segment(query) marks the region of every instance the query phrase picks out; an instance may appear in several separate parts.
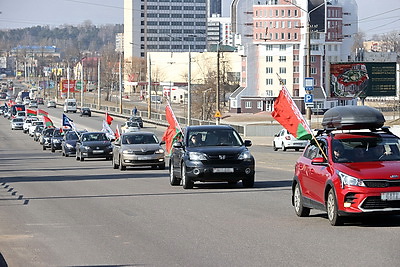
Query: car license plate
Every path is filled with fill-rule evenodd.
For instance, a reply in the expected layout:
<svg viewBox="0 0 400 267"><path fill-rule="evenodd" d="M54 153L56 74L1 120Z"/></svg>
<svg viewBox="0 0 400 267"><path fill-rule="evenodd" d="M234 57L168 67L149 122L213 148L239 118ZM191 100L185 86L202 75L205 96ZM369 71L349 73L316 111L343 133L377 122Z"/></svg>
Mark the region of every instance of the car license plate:
<svg viewBox="0 0 400 267"><path fill-rule="evenodd" d="M400 200L400 192L387 192L385 193L381 193L381 200L385 201L389 201Z"/></svg>
<svg viewBox="0 0 400 267"><path fill-rule="evenodd" d="M104 153L104 150L93 150L93 154L99 154Z"/></svg>
<svg viewBox="0 0 400 267"><path fill-rule="evenodd" d="M234 171L234 169L232 168L213 168L213 173L233 173Z"/></svg>

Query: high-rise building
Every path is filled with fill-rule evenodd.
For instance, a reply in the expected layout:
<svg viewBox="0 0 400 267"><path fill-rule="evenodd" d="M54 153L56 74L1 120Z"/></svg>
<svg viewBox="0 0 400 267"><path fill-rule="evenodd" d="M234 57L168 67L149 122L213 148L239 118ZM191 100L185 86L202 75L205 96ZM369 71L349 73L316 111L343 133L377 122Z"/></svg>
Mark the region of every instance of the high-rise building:
<svg viewBox="0 0 400 267"><path fill-rule="evenodd" d="M208 17L217 16L221 17L222 15L222 0L208 0L208 10L209 8Z"/></svg>
<svg viewBox="0 0 400 267"><path fill-rule="evenodd" d="M125 58L140 57L146 57L147 52L153 51L164 52L173 52L194 51L201 52L206 49L207 13L207 0L124 0L124 44Z"/></svg>
<svg viewBox="0 0 400 267"><path fill-rule="evenodd" d="M243 55L243 66L241 87L235 92L233 102L236 106L231 106L232 111L242 112L271 111L273 107L273 101L278 94L283 82L294 98L298 100L298 104L304 108L304 103L303 99L305 94L304 85L306 77L312 77L314 81L314 106L321 108L328 108L336 104L334 99L329 99L329 82L327 70L330 62L339 62L348 61L351 53L352 35L357 32L357 6L354 0L310 0L306 1L284 0L266 0L262 1L248 0L234 0L232 6L232 31L235 36L235 40Z"/></svg>

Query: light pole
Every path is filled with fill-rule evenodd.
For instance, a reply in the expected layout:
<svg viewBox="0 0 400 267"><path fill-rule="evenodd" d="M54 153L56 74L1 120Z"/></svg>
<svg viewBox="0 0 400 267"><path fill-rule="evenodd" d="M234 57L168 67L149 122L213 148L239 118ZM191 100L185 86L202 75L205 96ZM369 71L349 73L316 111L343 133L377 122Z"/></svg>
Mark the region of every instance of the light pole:
<svg viewBox="0 0 400 267"><path fill-rule="evenodd" d="M311 37L310 32L311 34L310 26L311 28L310 21L310 14L325 4L324 2L311 10L306 10L294 3L288 0L284 0L287 2L295 6L301 10L307 13L306 37L306 43L307 49L305 69L305 77L310 77L311 73ZM306 119L310 127L311 125L311 107L307 105L306 110ZM311 94L311 90L307 90L306 94ZM305 78L303 82L304 84L305 82Z"/></svg>
<svg viewBox="0 0 400 267"><path fill-rule="evenodd" d="M120 99L119 104L119 108L120 114L124 113L122 111L122 89L123 91L122 86L122 61L121 63L122 59L122 54L120 51L119 58L119 99Z"/></svg>
<svg viewBox="0 0 400 267"><path fill-rule="evenodd" d="M152 84L151 77L151 57L150 53L148 54L149 60L149 67L148 65L149 71L148 69L149 73L148 90L147 94L148 98L147 100L148 108L148 118L151 119L151 82Z"/></svg>

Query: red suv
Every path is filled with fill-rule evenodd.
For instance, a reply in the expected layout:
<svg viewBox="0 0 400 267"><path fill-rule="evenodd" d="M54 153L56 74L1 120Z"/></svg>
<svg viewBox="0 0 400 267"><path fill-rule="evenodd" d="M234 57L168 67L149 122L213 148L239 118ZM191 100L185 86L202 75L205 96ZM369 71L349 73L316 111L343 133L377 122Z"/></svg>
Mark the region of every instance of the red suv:
<svg viewBox="0 0 400 267"><path fill-rule="evenodd" d="M388 127L382 127L385 121L382 113L375 109L364 106L346 106L332 108L325 113L322 124L324 129L318 131L316 138L311 141L297 161L295 167L295 173L292 188L292 201L296 214L301 217L308 216L312 208L327 211L329 220L332 225L343 225L343 216L380 213L400 213L400 139L389 131Z"/></svg>

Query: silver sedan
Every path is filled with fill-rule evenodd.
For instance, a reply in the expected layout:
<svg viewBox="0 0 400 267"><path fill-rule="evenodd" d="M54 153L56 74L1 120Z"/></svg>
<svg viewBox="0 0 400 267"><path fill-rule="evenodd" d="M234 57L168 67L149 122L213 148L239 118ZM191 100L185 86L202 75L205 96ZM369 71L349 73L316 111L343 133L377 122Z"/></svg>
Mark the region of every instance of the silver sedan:
<svg viewBox="0 0 400 267"><path fill-rule="evenodd" d="M125 170L127 166L150 166L153 168L165 169L165 154L164 150L161 146L165 142L160 142L157 138L154 133L150 132L128 132L123 134L114 142L113 153L113 168L116 169Z"/></svg>

